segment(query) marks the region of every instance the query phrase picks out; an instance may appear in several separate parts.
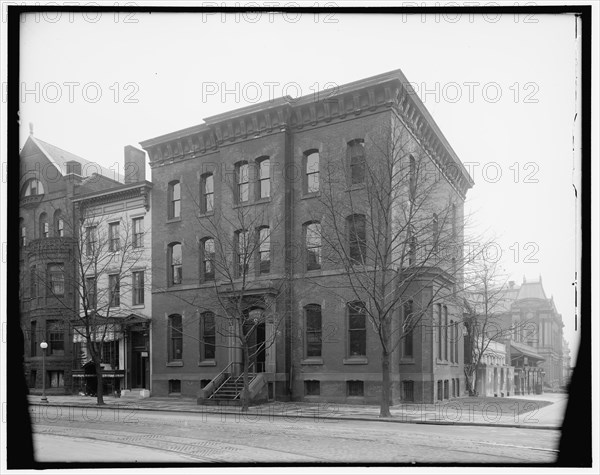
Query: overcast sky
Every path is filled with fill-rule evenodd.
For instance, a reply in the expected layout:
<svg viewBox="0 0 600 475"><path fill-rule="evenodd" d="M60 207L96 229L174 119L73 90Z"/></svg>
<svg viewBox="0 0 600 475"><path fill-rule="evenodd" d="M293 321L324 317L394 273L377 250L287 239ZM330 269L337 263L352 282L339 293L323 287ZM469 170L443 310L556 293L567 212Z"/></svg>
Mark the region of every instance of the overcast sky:
<svg viewBox="0 0 600 475"><path fill-rule="evenodd" d="M28 123L33 122L36 137L108 167L122 165L124 146L200 123L206 117L287 94L295 97L396 69L402 70L473 177L476 186L468 193L467 210L474 213L478 229L495 235L502 252L502 263L517 283L542 277L547 296L552 295L565 324L565 335L573 351L576 347L574 287L579 237L573 182L577 185L579 165L578 131L573 121L577 111L578 85L578 48L574 16L476 15L351 15L276 14L264 13L243 15L195 14L68 14L28 15L22 24L21 65L22 96L21 101L22 145L29 134Z"/></svg>

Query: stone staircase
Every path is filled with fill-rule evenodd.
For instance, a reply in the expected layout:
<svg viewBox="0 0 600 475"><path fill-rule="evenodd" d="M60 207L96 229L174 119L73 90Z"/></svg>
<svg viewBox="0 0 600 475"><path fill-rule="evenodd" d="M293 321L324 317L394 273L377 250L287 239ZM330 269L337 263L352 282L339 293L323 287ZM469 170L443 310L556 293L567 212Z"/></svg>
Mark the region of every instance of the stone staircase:
<svg viewBox="0 0 600 475"><path fill-rule="evenodd" d="M211 394L206 403L218 405L241 405L241 393L243 389L243 376L238 376L236 377L229 375L221 385ZM257 375L253 373L248 375L249 384L253 381L256 376Z"/></svg>

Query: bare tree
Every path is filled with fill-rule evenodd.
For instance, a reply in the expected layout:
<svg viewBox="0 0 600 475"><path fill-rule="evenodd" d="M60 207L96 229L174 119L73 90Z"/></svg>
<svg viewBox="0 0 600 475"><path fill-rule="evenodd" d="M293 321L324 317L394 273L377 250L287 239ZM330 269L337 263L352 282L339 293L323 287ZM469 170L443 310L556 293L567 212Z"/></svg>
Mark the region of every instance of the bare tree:
<svg viewBox="0 0 600 475"><path fill-rule="evenodd" d="M469 263L465 273L465 287L463 295L465 312L464 322L468 352L465 356L464 369L469 395L477 396L477 386L478 370L485 355L497 356L494 343L500 343L516 333L526 332L529 337L537 332L533 321L521 320L515 321L507 320L507 314L512 300L510 296L506 278L503 274L498 260L488 257L486 251L479 254L477 259Z"/></svg>
<svg viewBox="0 0 600 475"><path fill-rule="evenodd" d="M103 405L103 362L103 347L105 342L114 340L115 333L119 332L122 319L132 313L133 293L141 291L148 285L144 282L133 283L133 270L143 257L144 249L140 244L144 234L141 230L134 231L130 222L119 215L112 216L102 213L93 207L87 207L81 201L74 216L63 216L64 234L73 238L72 265L73 272L65 271L65 266L48 269L47 274L38 274L38 280L63 308L63 324L71 329L75 338L85 342L85 354L75 357L91 361L95 368L97 388L96 393L97 405ZM79 305L74 307L64 299L65 292L73 292Z"/></svg>
<svg viewBox="0 0 600 475"><path fill-rule="evenodd" d="M324 285L344 298L349 289L356 301L362 302L360 311L365 313L380 342L382 382L380 417L391 417L389 407L391 394L390 371L391 357L402 341L411 346L413 331L419 326L433 330L428 316L435 302L452 297L460 290L464 263L462 252L463 216L457 216L457 209L462 213L462 202L423 149L402 124L397 122L390 126L382 126L363 140L355 140L348 144L348 152L326 151L321 169L320 207L315 207L314 220L321 222L321 238L324 243L324 266L342 271L341 283L335 284L314 278L315 285ZM415 296L416 289L429 285L434 288L431 300L418 302Z"/></svg>
<svg viewBox="0 0 600 475"><path fill-rule="evenodd" d="M201 291L191 295L177 292L170 295L196 308L198 316L209 313L215 320L216 333L220 338L207 340L201 331L199 336L185 328L178 330L184 336L213 347L232 348L241 352L241 364L233 362L226 368L235 380L242 382L241 400L243 412L247 410L250 402L249 386L252 376L257 370L257 358L273 345L280 333L279 329L286 317L280 308L289 285L289 277L283 269L274 269L272 256L283 251L271 237L279 232L282 222L278 216L268 205L254 206L237 205L231 212L213 208L214 202L200 202L191 189L187 193L197 206L196 248L191 250L198 252L200 264L200 280L204 285ZM261 342L258 336L258 329L269 324L272 331ZM188 324L193 324L194 320L188 318Z"/></svg>

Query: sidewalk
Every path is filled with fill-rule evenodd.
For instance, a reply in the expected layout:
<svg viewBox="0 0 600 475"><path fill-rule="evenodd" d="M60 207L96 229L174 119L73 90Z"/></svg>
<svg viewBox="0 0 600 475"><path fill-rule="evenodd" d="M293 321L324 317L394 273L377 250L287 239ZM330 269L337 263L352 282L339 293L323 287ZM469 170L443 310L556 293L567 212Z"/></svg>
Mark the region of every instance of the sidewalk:
<svg viewBox="0 0 600 475"><path fill-rule="evenodd" d="M195 398L186 398L152 397L143 399L104 397L106 406L96 406L96 397L90 397L74 395L48 396L48 404L41 403L39 395L28 395L32 414L39 414L44 406L54 407L61 406L88 408L93 406L99 410L133 410L179 412L229 415L251 419L258 416L281 417L290 421L300 417L316 420L354 420L433 424L444 425L467 425L500 426L539 429L560 429L567 401L567 394L548 393L539 396L533 395L502 398L489 398L473 400L467 397L452 399L434 404L424 404L408 403L391 406L392 418L379 418L379 406L367 405L352 405L327 403L275 402L250 407L247 413L243 415L239 406L207 406L197 405ZM544 407L536 407L536 401L548 401L553 403ZM508 404L514 399L514 403Z"/></svg>

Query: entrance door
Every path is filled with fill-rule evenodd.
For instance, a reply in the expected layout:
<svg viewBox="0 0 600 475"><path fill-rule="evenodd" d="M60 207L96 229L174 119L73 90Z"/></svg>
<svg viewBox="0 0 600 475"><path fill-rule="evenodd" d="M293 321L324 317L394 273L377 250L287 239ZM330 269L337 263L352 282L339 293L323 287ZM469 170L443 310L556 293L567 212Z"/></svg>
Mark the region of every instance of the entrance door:
<svg viewBox="0 0 600 475"><path fill-rule="evenodd" d="M142 388L146 389L147 379L146 375L147 373L147 357L142 355L146 352L138 351L133 351L132 380L132 384L134 388Z"/></svg>
<svg viewBox="0 0 600 475"><path fill-rule="evenodd" d="M255 370L257 373L265 372L266 354L265 341L266 337L265 324L263 321L255 327L248 339L248 348L250 357L250 361L256 361ZM250 331L252 325L248 324L244 330ZM242 364L243 362L243 353L242 355Z"/></svg>

